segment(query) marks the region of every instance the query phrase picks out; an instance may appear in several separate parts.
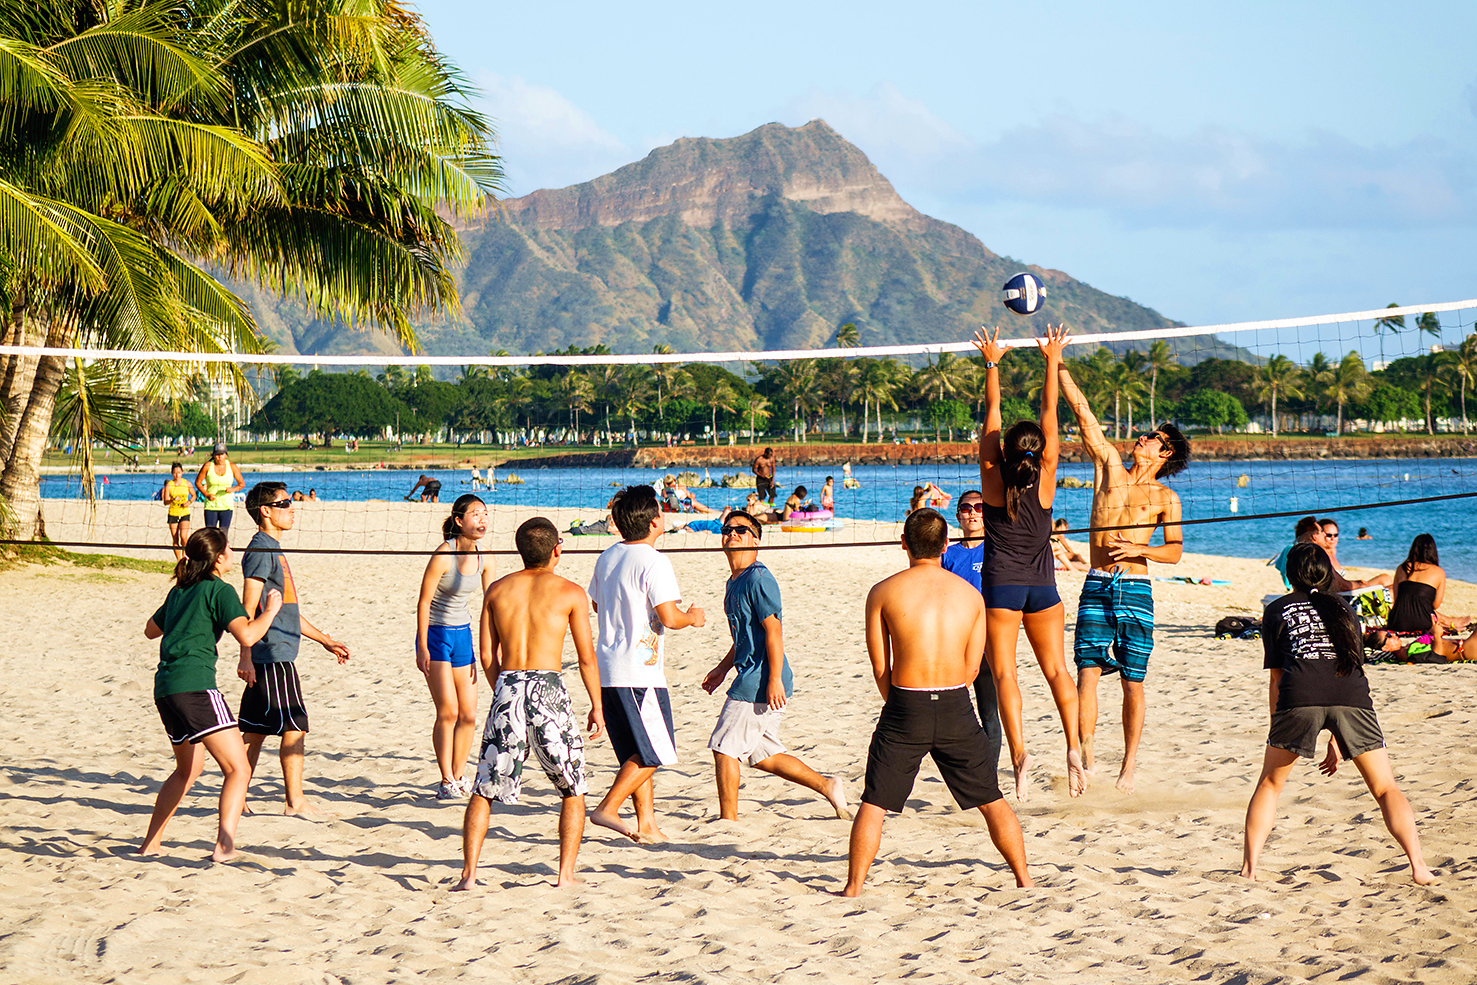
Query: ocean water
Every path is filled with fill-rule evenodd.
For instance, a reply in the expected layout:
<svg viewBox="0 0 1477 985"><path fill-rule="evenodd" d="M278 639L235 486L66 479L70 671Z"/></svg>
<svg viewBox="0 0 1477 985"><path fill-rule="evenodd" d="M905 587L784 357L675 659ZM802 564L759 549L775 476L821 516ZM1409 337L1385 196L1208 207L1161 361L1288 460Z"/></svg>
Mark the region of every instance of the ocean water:
<svg viewBox="0 0 1477 985"><path fill-rule="evenodd" d="M1270 558L1288 543L1298 515L1332 515L1342 527L1338 558L1345 564L1390 569L1403 559L1415 534L1430 531L1439 545L1442 564L1453 577L1477 582L1477 556L1470 543L1477 530L1477 498L1334 512L1335 507L1477 492L1477 459L1379 459L1371 460L1195 463L1167 483L1180 494L1185 520L1294 512L1297 516L1274 519L1241 519L1185 527L1186 551L1249 558ZM853 466L853 475L863 484L860 490L841 489L839 468L787 468L781 460L778 480L785 491L803 483L815 499L827 474L836 477L836 513L843 518L901 521L914 485L927 480L956 495L979 484L973 466ZM545 507L588 509L596 519L616 486L660 482L662 470L543 467L499 468L500 478L516 472L525 485L498 485L496 492L478 491L487 500L529 507L530 515ZM290 490L315 488L320 499L345 503L401 499L420 473L412 471L245 472L248 484L268 479L284 481ZM146 500L155 497L167 474L112 474L101 495L111 499ZM1054 511L1076 527L1087 523L1091 489L1058 489ZM441 502L446 503L471 489L468 470L426 470L442 482ZM700 502L713 507L743 504L746 489L693 489ZM75 477L45 476L41 494L51 499L81 495ZM1091 466L1063 464L1059 474L1091 482ZM1374 540L1356 540L1358 528L1368 527Z"/></svg>

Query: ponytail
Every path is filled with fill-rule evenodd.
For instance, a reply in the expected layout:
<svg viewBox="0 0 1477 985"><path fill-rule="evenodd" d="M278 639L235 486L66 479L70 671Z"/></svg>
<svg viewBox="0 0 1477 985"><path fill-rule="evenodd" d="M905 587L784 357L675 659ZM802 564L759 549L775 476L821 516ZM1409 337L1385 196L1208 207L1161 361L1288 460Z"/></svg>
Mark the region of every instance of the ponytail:
<svg viewBox="0 0 1477 985"><path fill-rule="evenodd" d="M182 558L177 562L173 575L176 585L181 589L190 587L212 577L218 559L228 548L228 537L221 529L213 527L202 527L190 535L185 546Z"/></svg>
<svg viewBox="0 0 1477 985"><path fill-rule="evenodd" d="M1347 677L1363 663L1364 649L1357 621L1347 604L1326 591L1332 582L1333 570L1327 554L1322 547L1311 543L1296 544L1289 552L1287 559L1287 576L1294 589L1308 594L1308 600L1321 619L1337 656L1335 676Z"/></svg>
<svg viewBox="0 0 1477 985"><path fill-rule="evenodd" d="M460 496L455 500L451 513L443 522L442 530L443 540L453 540L460 534L460 522L466 512L475 505L485 505L484 501L478 496L468 493Z"/></svg>
<svg viewBox="0 0 1477 985"><path fill-rule="evenodd" d="M1001 473L1004 485L1005 509L1010 520L1014 521L1017 517L1021 497L1036 488L1041 474L1040 455L1045 447L1045 436L1039 424L1035 421L1021 420L1011 427L1004 437Z"/></svg>

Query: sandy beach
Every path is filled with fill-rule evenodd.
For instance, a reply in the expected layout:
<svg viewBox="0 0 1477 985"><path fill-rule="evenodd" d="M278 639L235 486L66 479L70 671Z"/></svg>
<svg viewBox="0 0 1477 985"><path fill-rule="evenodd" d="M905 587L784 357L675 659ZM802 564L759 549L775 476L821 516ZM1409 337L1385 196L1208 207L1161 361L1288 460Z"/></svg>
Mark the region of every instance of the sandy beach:
<svg viewBox="0 0 1477 985"><path fill-rule="evenodd" d="M526 983L975 981L989 974L1007 982L1471 982L1477 978L1474 778L1474 666L1372 666L1368 674L1397 775L1416 812L1427 860L1442 876L1438 887L1412 886L1404 859L1352 766L1327 779L1307 764L1289 782L1257 885L1239 879L1242 819L1266 739L1267 685L1260 641L1213 640L1210 629L1221 615L1259 612L1261 597L1280 588L1275 572L1260 562L1190 554L1166 574L1230 580L1230 587L1155 583L1159 629L1148 681L1148 713L1135 796L1112 787L1122 746L1116 685L1106 680L1098 736L1100 769L1083 799L1067 798L1062 740L1048 692L1023 640L1019 657L1035 795L1018 806L1036 889L1016 890L977 813L958 812L932 764L926 762L905 813L889 819L865 897L842 901L849 827L804 789L746 770L738 822L719 822L708 736L721 701L698 686L730 644L721 613L726 566L717 552L672 555L685 598L709 610L708 627L668 635L667 668L682 763L657 775L657 808L669 844L641 847L589 826L579 861L580 887L555 890L557 794L534 767L520 807L495 806L477 893L450 893L459 873L461 807L435 802L430 699L412 658L413 610L422 557L306 553L292 558L305 616L354 647L343 668L310 642L298 658L313 722L306 769L308 795L339 817L322 823L273 815L282 791L276 756L264 755L238 842L250 858L228 867L209 863L220 774L212 762L166 833L164 856L131 857L172 759L151 696L157 649L140 630L169 587L165 575L57 566L0 571L0 714L7 725L0 743L0 977L9 982L260 983L486 980ZM880 705L863 646L862 605L868 586L905 564L900 547L781 550L764 555L784 591L786 642L797 685L783 734L792 751L860 796L868 740ZM302 504L289 548L430 550L448 504ZM103 503L92 524L79 503L46 504L52 539L165 543L159 504ZM896 539L899 524L858 524L836 534L768 534L766 544ZM592 808L617 767L603 738L588 745ZM532 512L498 505L488 547L510 550L512 529ZM1477 613L1477 585L1450 583L1444 610ZM233 708L240 696L232 645L218 667L218 683ZM1060 576L1069 640L1081 574ZM595 557L567 556L561 573L584 585ZM717 547L714 535L675 534L659 547ZM568 650L565 675L581 718L587 705ZM601 549L614 538L566 538L566 549ZM238 509L234 543L246 543L250 520ZM550 512L562 529L577 513Z"/></svg>

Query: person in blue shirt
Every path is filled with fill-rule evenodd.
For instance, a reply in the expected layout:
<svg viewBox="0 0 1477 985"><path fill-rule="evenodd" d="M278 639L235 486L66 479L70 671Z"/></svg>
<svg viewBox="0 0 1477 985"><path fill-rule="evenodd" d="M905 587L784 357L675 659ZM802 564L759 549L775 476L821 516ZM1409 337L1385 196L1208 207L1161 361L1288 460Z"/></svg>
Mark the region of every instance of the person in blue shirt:
<svg viewBox="0 0 1477 985"><path fill-rule="evenodd" d="M843 820L851 817L841 779L823 776L786 751L778 736L782 716L793 691L793 675L784 651L780 590L774 575L757 558L762 526L751 514L737 509L728 514L721 529L723 549L730 568L724 607L733 642L725 657L706 675L701 687L712 695L733 669L736 673L708 745L714 756L721 819L736 821L741 762L801 785L823 796Z"/></svg>
<svg viewBox="0 0 1477 985"><path fill-rule="evenodd" d="M969 490L960 495L956 508L956 518L961 534L959 540L951 542L940 558L942 567L969 582L978 591L980 587L985 545L985 534L983 514L983 498L980 490ZM998 771L998 760L1002 744L1002 733L995 683L986 657L981 664L981 670L973 685L978 713L992 754L991 763Z"/></svg>

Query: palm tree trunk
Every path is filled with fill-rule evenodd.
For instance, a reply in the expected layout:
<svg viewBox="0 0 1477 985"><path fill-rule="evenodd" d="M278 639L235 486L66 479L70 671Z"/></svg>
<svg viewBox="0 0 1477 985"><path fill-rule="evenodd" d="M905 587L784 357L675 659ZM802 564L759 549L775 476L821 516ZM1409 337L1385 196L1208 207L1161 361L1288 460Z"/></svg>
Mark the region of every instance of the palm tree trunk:
<svg viewBox="0 0 1477 985"><path fill-rule="evenodd" d="M1336 436L1342 436L1342 412L1344 401L1340 398L1337 403L1337 419Z"/></svg>
<svg viewBox="0 0 1477 985"><path fill-rule="evenodd" d="M1274 438L1277 432L1276 390L1273 390L1271 396L1271 433Z"/></svg>
<svg viewBox="0 0 1477 985"><path fill-rule="evenodd" d="M1463 424L1463 435L1469 434L1468 427L1468 421L1465 406L1465 400L1466 378L1465 374L1461 376L1460 395L1460 401Z"/></svg>
<svg viewBox="0 0 1477 985"><path fill-rule="evenodd" d="M1434 435L1434 432L1431 407L1431 398L1432 381L1428 380L1425 389L1425 422L1428 435Z"/></svg>
<svg viewBox="0 0 1477 985"><path fill-rule="evenodd" d="M716 424L716 405L711 406L711 445L716 446L717 437Z"/></svg>
<svg viewBox="0 0 1477 985"><path fill-rule="evenodd" d="M37 366L37 358L16 355L0 357L0 408L0 470L9 459L21 417L29 397ZM12 308L12 319L5 327L4 340L6 344L33 345L41 342L42 326L36 319L26 317L26 310L19 305Z"/></svg>
<svg viewBox="0 0 1477 985"><path fill-rule="evenodd" d="M862 443L866 444L869 434L869 426L870 422L869 415L869 398L864 396L862 420Z"/></svg>
<svg viewBox="0 0 1477 985"><path fill-rule="evenodd" d="M1155 403L1157 383L1157 366L1151 370L1150 417L1150 427L1157 426L1156 406Z"/></svg>
<svg viewBox="0 0 1477 985"><path fill-rule="evenodd" d="M1115 420L1114 435L1115 439L1121 438L1120 401L1120 391L1114 391L1114 416Z"/></svg>
<svg viewBox="0 0 1477 985"><path fill-rule="evenodd" d="M32 540L45 536L40 497L40 464L49 434L56 396L65 375L65 361L62 357L46 356L38 360L33 383L25 407L20 416L10 457L0 478L0 494L9 504L15 515L15 527L11 534L15 539ZM66 333L54 327L48 334L48 345L63 345Z"/></svg>

